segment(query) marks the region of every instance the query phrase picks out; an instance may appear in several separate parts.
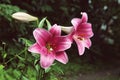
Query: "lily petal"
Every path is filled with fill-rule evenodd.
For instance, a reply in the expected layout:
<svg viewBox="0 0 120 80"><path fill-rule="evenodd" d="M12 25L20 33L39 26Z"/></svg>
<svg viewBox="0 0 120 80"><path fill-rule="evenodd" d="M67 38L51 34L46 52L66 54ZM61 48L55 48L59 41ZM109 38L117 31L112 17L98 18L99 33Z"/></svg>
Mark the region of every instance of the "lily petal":
<svg viewBox="0 0 120 80"><path fill-rule="evenodd" d="M89 49L92 44L90 39L86 39L84 40L85 46L86 47Z"/></svg>
<svg viewBox="0 0 120 80"><path fill-rule="evenodd" d="M41 46L45 46L46 42L50 39L51 35L47 30L39 28L38 28L34 30L33 33L34 36L37 43Z"/></svg>
<svg viewBox="0 0 120 80"><path fill-rule="evenodd" d="M84 54L85 48L84 42L79 40L79 39L74 38L75 41L77 45L79 53L79 55L83 55Z"/></svg>
<svg viewBox="0 0 120 80"><path fill-rule="evenodd" d="M67 52L62 51L64 52L60 52L56 53L56 60L64 64L66 64L68 61L68 57L66 53Z"/></svg>
<svg viewBox="0 0 120 80"><path fill-rule="evenodd" d="M40 63L42 68L46 69L51 66L55 59L54 55L50 55L53 53L46 55L41 55L40 59Z"/></svg>
<svg viewBox="0 0 120 80"><path fill-rule="evenodd" d="M38 43L36 43L34 44L28 48L28 51L35 53L39 53L40 55L40 47Z"/></svg>
<svg viewBox="0 0 120 80"><path fill-rule="evenodd" d="M57 53L59 51L63 51L70 48L71 47L71 43L73 43L69 40L71 39L69 39L65 36L60 36L62 37L55 37L54 41L53 39L53 44L56 44L54 45L55 49L54 49Z"/></svg>
<svg viewBox="0 0 120 80"><path fill-rule="evenodd" d="M50 30L50 34L51 32L53 36L60 36L61 34L61 27L60 26L56 26L58 25L56 24L52 26Z"/></svg>
<svg viewBox="0 0 120 80"><path fill-rule="evenodd" d="M88 21L88 17L86 12L81 12L82 16L82 21L83 23Z"/></svg>
<svg viewBox="0 0 120 80"><path fill-rule="evenodd" d="M75 30L76 30L79 25L81 24L82 20L79 18L73 18L71 21L72 24Z"/></svg>
<svg viewBox="0 0 120 80"><path fill-rule="evenodd" d="M81 24L79 28L78 28L76 32L77 34L83 36L81 37L89 38L93 36L92 28L90 23L85 23Z"/></svg>

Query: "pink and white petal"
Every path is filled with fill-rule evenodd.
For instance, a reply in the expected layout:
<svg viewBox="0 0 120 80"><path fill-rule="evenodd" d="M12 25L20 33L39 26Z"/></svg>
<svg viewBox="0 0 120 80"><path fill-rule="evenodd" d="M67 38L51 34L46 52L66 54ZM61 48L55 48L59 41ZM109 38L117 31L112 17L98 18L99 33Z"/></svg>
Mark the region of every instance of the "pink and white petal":
<svg viewBox="0 0 120 80"><path fill-rule="evenodd" d="M83 23L83 25L82 23L78 29L77 29L76 33L83 37L88 38L92 37L93 36L92 27L90 26L93 26L89 23Z"/></svg>
<svg viewBox="0 0 120 80"><path fill-rule="evenodd" d="M85 46L84 42L78 39L74 39L77 45L79 53L79 55L83 55L85 50Z"/></svg>
<svg viewBox="0 0 120 80"><path fill-rule="evenodd" d="M88 17L86 12L81 12L82 16L82 23L84 23L88 21Z"/></svg>
<svg viewBox="0 0 120 80"><path fill-rule="evenodd" d="M66 34L66 39L67 37L69 41L67 41L72 43L73 42L73 38L74 32L73 32L71 33L67 35Z"/></svg>
<svg viewBox="0 0 120 80"><path fill-rule="evenodd" d="M40 55L40 49L41 49L38 43L36 43L34 44L28 48L28 52L29 51L33 53L39 53Z"/></svg>
<svg viewBox="0 0 120 80"><path fill-rule="evenodd" d="M52 26L50 30L50 34L51 32L53 36L60 36L61 34L61 27L60 26L56 26L58 25L56 24Z"/></svg>
<svg viewBox="0 0 120 80"><path fill-rule="evenodd" d="M51 55L47 54L49 55L41 55L40 60L41 67L45 69L49 68L53 63L55 59L55 56Z"/></svg>
<svg viewBox="0 0 120 80"><path fill-rule="evenodd" d="M56 54L56 58L55 59L60 62L64 64L66 64L68 61L68 57L65 51L61 51L63 52L57 52Z"/></svg>
<svg viewBox="0 0 120 80"><path fill-rule="evenodd" d="M89 49L92 44L90 39L86 39L84 40L85 46L85 47Z"/></svg>
<svg viewBox="0 0 120 80"><path fill-rule="evenodd" d="M80 18L73 18L71 21L72 24L75 30L78 28L82 21Z"/></svg>
<svg viewBox="0 0 120 80"><path fill-rule="evenodd" d="M72 43L70 39L65 36L60 36L62 37L55 37L52 43L55 44L54 47L54 49L56 52L63 51L70 48L71 47L71 43Z"/></svg>
<svg viewBox="0 0 120 80"><path fill-rule="evenodd" d="M44 29L38 28L34 30L33 33L34 36L37 43L41 46L45 46L47 40L48 41L51 37L51 33L50 33L46 30Z"/></svg>
<svg viewBox="0 0 120 80"><path fill-rule="evenodd" d="M47 55L48 53L48 49L45 47L41 47L40 52L41 55Z"/></svg>

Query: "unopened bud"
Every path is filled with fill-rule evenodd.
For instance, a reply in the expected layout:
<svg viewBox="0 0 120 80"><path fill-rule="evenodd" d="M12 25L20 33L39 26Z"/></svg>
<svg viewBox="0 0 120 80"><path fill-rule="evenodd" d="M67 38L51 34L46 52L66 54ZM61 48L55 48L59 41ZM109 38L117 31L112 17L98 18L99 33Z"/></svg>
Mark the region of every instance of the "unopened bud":
<svg viewBox="0 0 120 80"><path fill-rule="evenodd" d="M17 12L13 14L12 13L12 17L15 19L25 22L34 21L38 20L38 18L29 14L28 14L24 12Z"/></svg>
<svg viewBox="0 0 120 80"><path fill-rule="evenodd" d="M69 33L71 32L73 27L72 26L68 27L61 26L61 30L68 34Z"/></svg>

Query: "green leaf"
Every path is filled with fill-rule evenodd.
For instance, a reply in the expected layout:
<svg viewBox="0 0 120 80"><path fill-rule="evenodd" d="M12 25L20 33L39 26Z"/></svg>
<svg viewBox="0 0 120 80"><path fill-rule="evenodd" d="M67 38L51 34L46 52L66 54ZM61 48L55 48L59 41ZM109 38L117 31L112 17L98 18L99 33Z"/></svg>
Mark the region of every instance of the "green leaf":
<svg viewBox="0 0 120 80"><path fill-rule="evenodd" d="M34 65L37 65L39 61L37 58L34 62Z"/></svg>
<svg viewBox="0 0 120 80"><path fill-rule="evenodd" d="M29 80L27 77L23 76L22 75L22 80Z"/></svg>
<svg viewBox="0 0 120 80"><path fill-rule="evenodd" d="M24 45L25 44L26 46L30 46L34 43L29 40L25 38L19 38L19 41L22 41Z"/></svg>
<svg viewBox="0 0 120 80"><path fill-rule="evenodd" d="M4 66L0 64L0 71L3 70Z"/></svg>
<svg viewBox="0 0 120 80"><path fill-rule="evenodd" d="M26 60L25 59L17 55L18 58L22 61Z"/></svg>
<svg viewBox="0 0 120 80"><path fill-rule="evenodd" d="M42 28L44 25L44 23L46 19L46 17L44 18L39 22L38 27L38 28Z"/></svg>
<svg viewBox="0 0 120 80"><path fill-rule="evenodd" d="M56 65L52 65L53 69L52 67L52 70L60 74L64 74L63 70L61 69L62 68Z"/></svg>
<svg viewBox="0 0 120 80"><path fill-rule="evenodd" d="M7 57L7 53L4 53L3 58L5 59Z"/></svg>
<svg viewBox="0 0 120 80"><path fill-rule="evenodd" d="M50 75L50 80L60 80L58 79L57 79L56 75L52 73Z"/></svg>
<svg viewBox="0 0 120 80"><path fill-rule="evenodd" d="M31 53L33 57L37 60L39 59L39 55L35 53Z"/></svg>
<svg viewBox="0 0 120 80"><path fill-rule="evenodd" d="M13 73L15 77L16 78L20 77L21 73L21 72L16 69L13 71Z"/></svg>
<svg viewBox="0 0 120 80"><path fill-rule="evenodd" d="M13 80L12 76L8 74L6 74L5 77L7 80Z"/></svg>
<svg viewBox="0 0 120 80"><path fill-rule="evenodd" d="M50 67L46 69L45 68L45 73L48 73L51 69L51 67Z"/></svg>
<svg viewBox="0 0 120 80"><path fill-rule="evenodd" d="M46 24L47 22L48 31L51 27L51 24L46 18Z"/></svg>
<svg viewBox="0 0 120 80"><path fill-rule="evenodd" d="M12 21L12 17L10 16L15 12L22 11L24 11L19 8L19 7L7 4L0 4L0 16L2 16L9 21Z"/></svg>
<svg viewBox="0 0 120 80"><path fill-rule="evenodd" d="M37 64L38 65L35 65L36 72L37 71L39 71L40 67L41 66Z"/></svg>

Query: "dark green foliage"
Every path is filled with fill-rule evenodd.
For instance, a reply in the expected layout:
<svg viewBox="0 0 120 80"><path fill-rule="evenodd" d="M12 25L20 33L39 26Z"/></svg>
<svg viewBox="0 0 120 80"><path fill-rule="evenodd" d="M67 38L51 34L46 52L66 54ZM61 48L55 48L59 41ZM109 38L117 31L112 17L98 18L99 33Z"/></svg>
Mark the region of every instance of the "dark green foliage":
<svg viewBox="0 0 120 80"><path fill-rule="evenodd" d="M2 16L9 21L11 21L12 18L11 17L12 14L16 12L20 11L20 8L19 8L15 6L8 5L4 4L0 4L0 16Z"/></svg>
<svg viewBox="0 0 120 80"><path fill-rule="evenodd" d="M83 12L87 12L88 14L88 18L89 18L88 22L92 23L92 27L93 29L94 35L92 39L92 46L90 50L86 50L85 54L83 56L79 57L78 58L77 51L78 53L76 44L75 46L73 45L71 49L71 50L66 51L69 53L70 58L70 62L74 61L75 59L76 63L75 64L71 63L66 66L64 64L64 67L60 65L60 66L51 67L50 71L54 73L47 74L46 72L46 76L49 76L50 80L59 80L55 77L59 77L60 75L64 75L64 71L69 75L69 72L73 74L75 74L70 71L68 71L68 69L73 71L74 72L79 72L76 70L80 70L84 72L85 72L84 69L87 65L80 66L81 63L80 63L76 61L76 57L82 61L86 60L87 61L88 59L88 62L93 64L98 63L97 61L113 63L118 63L120 58L120 1L118 0L23 0L25 1L17 0L0 0L0 79L3 80L35 80L36 78L36 65L39 61L38 62L39 57L37 54L37 56L33 54L31 55L27 50L28 46L30 46L32 42L34 42L32 31L36 28L38 24L42 25L43 24L34 22L25 23L12 19L11 15L16 12L21 11L26 12L39 18L39 20L48 18L47 19L49 20L42 20L47 22L45 23L49 26L51 25L49 21L53 24L57 23L59 25L71 26L72 25L70 22L72 18L77 17L81 17L80 13ZM92 70L90 66L85 69L87 71ZM55 72L56 69L59 72ZM3 73L1 76L1 72ZM54 74L59 73L56 75ZM61 76L60 79L62 79ZM70 65L75 65L73 66Z"/></svg>
<svg viewBox="0 0 120 80"><path fill-rule="evenodd" d="M14 22L11 21L13 20L11 16L11 15L16 12L20 11L24 11L19 8L19 7L5 4L0 4L0 25L1 29L0 27L0 32L3 32L0 34L0 39L3 40L1 38L3 38L3 39L11 37L11 38L15 38L16 34L17 34L16 30L17 28L15 26ZM14 24L14 25L13 26L13 24ZM23 30L22 29L22 31L23 31ZM8 36L8 34L9 34L9 35Z"/></svg>

